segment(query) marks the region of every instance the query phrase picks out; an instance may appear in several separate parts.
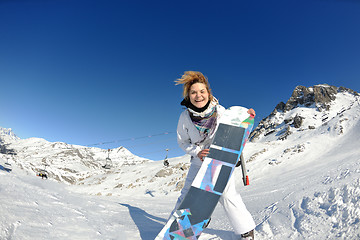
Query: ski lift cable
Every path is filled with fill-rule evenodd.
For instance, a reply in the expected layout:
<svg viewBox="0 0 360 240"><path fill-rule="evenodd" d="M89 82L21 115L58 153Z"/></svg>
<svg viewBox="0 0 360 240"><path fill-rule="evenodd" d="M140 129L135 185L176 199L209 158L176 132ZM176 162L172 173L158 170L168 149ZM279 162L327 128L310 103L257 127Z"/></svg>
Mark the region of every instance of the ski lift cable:
<svg viewBox="0 0 360 240"><path fill-rule="evenodd" d="M125 147L127 149L131 148L132 147L144 146L151 145L167 141L171 140L175 140L172 138L169 138L165 139L157 141L149 142L151 143L136 144L128 146L122 146Z"/></svg>
<svg viewBox="0 0 360 240"><path fill-rule="evenodd" d="M168 138L157 141L153 141L149 143L135 144L128 146L121 146L129 150L134 154L138 156L146 155L152 153L160 152L164 151L162 146L161 149L163 150L157 150L148 152L140 153L133 153L133 151L129 148L135 147L152 145L164 142L168 142L170 140L174 140L173 136L172 138ZM59 149L60 152L65 151L70 151L75 149L73 148L68 148L66 149ZM33 156L30 158L35 159L33 158L40 159L44 159L44 156ZM105 150L104 148L104 151L106 151L109 157L110 152L109 149ZM51 166L47 163L44 163L46 164L41 164L45 166L46 169L46 166ZM91 161L95 161L93 162L101 161L103 160L88 160ZM50 158L53 156L46 156L46 158ZM84 160L79 160L75 162L81 162ZM168 149L167 146L165 150ZM78 149L77 147L76 149ZM82 149L81 147L80 149Z"/></svg>
<svg viewBox="0 0 360 240"><path fill-rule="evenodd" d="M84 146L90 147L88 146L93 146L109 144L121 142L126 141L130 141L142 139L155 137L165 135L172 134L176 132L165 132L161 133L155 134L143 136L131 138L122 139L111 141L106 142L102 142L86 145Z"/></svg>
<svg viewBox="0 0 360 240"><path fill-rule="evenodd" d="M174 140L173 136L172 138L168 138L157 141L153 141L149 143L145 143L129 145L129 146L124 145L121 147L123 147L130 151L134 154L135 154L131 148L137 147L146 146L157 144L165 142L168 142L170 140ZM164 151L162 150L157 150L159 151L155 151L157 152ZM139 156L142 154L137 154L135 155Z"/></svg>
<svg viewBox="0 0 360 240"><path fill-rule="evenodd" d="M162 152L165 150L159 150L155 151L147 152L139 154L140 155L147 155L153 153ZM169 148L168 150L170 150Z"/></svg>

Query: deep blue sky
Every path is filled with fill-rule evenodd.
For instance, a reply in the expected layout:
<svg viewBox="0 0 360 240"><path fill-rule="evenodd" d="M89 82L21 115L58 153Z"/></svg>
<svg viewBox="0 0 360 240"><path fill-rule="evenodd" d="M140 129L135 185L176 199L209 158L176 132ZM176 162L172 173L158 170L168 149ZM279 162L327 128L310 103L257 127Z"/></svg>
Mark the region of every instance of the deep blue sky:
<svg viewBox="0 0 360 240"><path fill-rule="evenodd" d="M208 77L214 94L223 106L239 105L254 108L257 113L257 123L271 112L279 101L287 101L296 85L312 86L325 83L337 86L344 86L360 92L360 0L314 0L202 1L150 1L38 0L0 0L0 127L12 128L20 138L40 137L52 142L58 141L82 145L141 137L175 131L181 108L181 87L173 84L186 70L201 71ZM152 159L162 159L165 155L165 148L170 148L169 157L184 155L176 144L176 134L171 134L117 142L99 147L106 148L124 146L134 153Z"/></svg>

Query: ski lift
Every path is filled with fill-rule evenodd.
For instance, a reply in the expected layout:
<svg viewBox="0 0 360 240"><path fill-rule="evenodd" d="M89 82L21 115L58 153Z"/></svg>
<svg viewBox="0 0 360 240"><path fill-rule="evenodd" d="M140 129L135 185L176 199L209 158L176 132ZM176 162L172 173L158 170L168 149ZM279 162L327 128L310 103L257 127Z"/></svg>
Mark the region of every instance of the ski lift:
<svg viewBox="0 0 360 240"><path fill-rule="evenodd" d="M110 149L108 149L108 157L106 159L105 165L101 167L103 167L105 169L110 169L112 166L112 162L110 158L109 157Z"/></svg>
<svg viewBox="0 0 360 240"><path fill-rule="evenodd" d="M169 149L166 149L166 156L163 162L164 166L167 167L169 166L169 162L167 158L168 158L168 153Z"/></svg>
<svg viewBox="0 0 360 240"><path fill-rule="evenodd" d="M46 166L50 166L46 164L44 164L44 169L40 169L37 175L38 176L42 178L42 179L46 178L44 179L48 179L48 173L46 169Z"/></svg>

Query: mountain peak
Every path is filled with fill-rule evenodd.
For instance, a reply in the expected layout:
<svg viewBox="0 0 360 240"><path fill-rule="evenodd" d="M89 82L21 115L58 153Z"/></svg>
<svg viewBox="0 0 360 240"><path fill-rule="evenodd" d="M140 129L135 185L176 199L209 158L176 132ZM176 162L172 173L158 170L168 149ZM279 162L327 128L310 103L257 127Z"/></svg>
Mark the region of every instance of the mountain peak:
<svg viewBox="0 0 360 240"><path fill-rule="evenodd" d="M11 128L4 128L0 127L0 138L7 137L5 138L10 138L14 140L15 140L19 139L12 130Z"/></svg>
<svg viewBox="0 0 360 240"><path fill-rule="evenodd" d="M325 110L329 110L330 105L328 104L335 99L338 92L347 92L357 96L359 96L358 93L350 89L342 87L337 87L325 84L316 85L311 87L307 87L299 85L294 90L291 96L285 105L282 101L274 108L278 111L289 111L303 104L306 108L314 105L319 111Z"/></svg>
<svg viewBox="0 0 360 240"><path fill-rule="evenodd" d="M263 119L252 133L250 137L251 141L259 138L261 135L266 136L277 131L277 135L282 137L277 138L282 140L288 136L291 132L291 127L298 129L302 126L303 120L307 118L308 128L313 129L319 124L318 121L321 115L321 122L326 122L325 115L329 115L326 119L330 119L329 116L337 115L339 110L349 108L360 95L353 90L343 87L337 87L326 84L320 84L315 86L307 87L299 85L295 88L291 96L286 103L280 102L275 108L269 116ZM319 117L313 117L309 119L310 113L306 116L302 112L305 109L312 109L312 114ZM337 107L330 108L335 102L339 102ZM341 95L343 100L336 101L337 97ZM283 134L278 133L281 124ZM322 114L318 114L316 113L323 112ZM297 110L301 108L302 111Z"/></svg>

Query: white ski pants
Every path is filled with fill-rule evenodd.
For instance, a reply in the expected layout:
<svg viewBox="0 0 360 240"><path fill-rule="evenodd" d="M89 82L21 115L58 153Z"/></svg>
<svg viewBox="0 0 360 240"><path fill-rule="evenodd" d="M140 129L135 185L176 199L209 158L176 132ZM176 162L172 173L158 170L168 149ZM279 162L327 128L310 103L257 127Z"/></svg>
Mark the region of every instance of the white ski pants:
<svg viewBox="0 0 360 240"><path fill-rule="evenodd" d="M222 205L225 211L234 230L236 235L239 235L250 231L254 229L256 225L250 213L247 209L241 198L240 194L236 191L234 174L232 174L226 187L219 201ZM180 196L177 201L174 209L170 216L173 214L184 198L186 194L189 190L194 179L201 166L197 161L191 161L190 168L186 178L184 186L181 192Z"/></svg>

